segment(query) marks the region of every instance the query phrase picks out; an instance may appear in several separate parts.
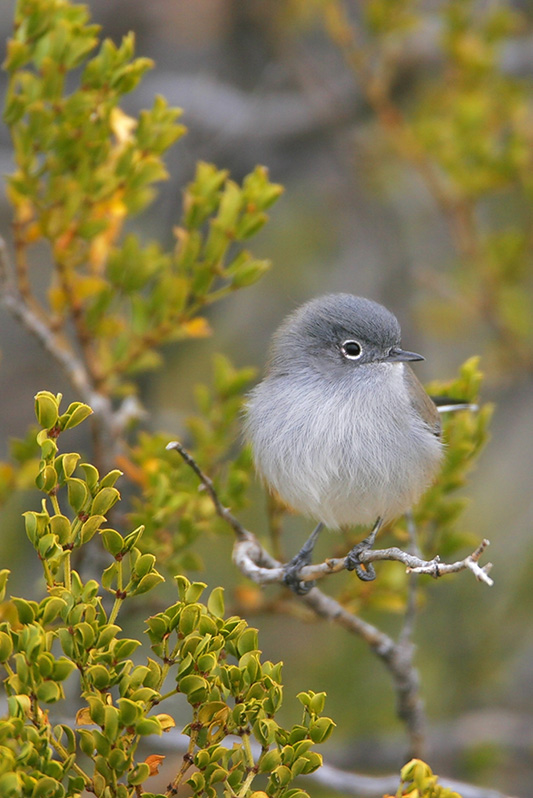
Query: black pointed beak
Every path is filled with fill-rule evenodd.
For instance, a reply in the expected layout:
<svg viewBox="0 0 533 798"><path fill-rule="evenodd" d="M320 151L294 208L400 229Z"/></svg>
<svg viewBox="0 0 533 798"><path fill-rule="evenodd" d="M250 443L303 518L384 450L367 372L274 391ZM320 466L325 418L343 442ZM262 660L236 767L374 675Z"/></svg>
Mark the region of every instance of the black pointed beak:
<svg viewBox="0 0 533 798"><path fill-rule="evenodd" d="M425 359L422 355L404 350L399 347L393 347L390 351L388 355L384 358L385 362L400 362L417 361L421 361Z"/></svg>

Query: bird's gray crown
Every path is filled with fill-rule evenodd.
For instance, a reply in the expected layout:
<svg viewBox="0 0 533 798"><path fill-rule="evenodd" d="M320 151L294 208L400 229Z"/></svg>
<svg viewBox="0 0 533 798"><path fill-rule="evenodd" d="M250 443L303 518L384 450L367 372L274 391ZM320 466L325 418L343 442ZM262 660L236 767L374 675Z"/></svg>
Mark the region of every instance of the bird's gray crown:
<svg viewBox="0 0 533 798"><path fill-rule="evenodd" d="M368 299L344 293L338 293L318 297L306 303L291 314L282 325L274 336L270 363L275 367L277 361L284 360L289 351L292 357L298 356L300 346L304 351L318 351L352 338L370 344L374 351L385 350L400 343L400 326L395 316L380 304Z"/></svg>

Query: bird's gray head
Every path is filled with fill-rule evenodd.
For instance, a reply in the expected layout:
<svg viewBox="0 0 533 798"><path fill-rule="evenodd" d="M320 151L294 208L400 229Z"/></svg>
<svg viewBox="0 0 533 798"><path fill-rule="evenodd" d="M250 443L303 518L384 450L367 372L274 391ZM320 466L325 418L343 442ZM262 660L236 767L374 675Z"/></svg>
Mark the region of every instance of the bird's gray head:
<svg viewBox="0 0 533 798"><path fill-rule="evenodd" d="M384 307L376 302L349 294L340 293L319 297L305 304L290 315L274 335L270 357L269 370L271 374L293 373L300 366L306 366L330 374L346 374L346 370L378 362L401 362L411 360L423 360L422 356L402 350L400 346L401 331L397 318Z"/></svg>

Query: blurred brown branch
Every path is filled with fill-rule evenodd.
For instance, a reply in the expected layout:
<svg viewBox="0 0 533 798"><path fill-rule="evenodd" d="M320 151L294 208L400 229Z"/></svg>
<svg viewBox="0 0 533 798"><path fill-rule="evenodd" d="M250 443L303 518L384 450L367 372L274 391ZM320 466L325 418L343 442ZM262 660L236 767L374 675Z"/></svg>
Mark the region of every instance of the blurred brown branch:
<svg viewBox="0 0 533 798"><path fill-rule="evenodd" d="M128 397L116 411L112 408L111 400L94 386L84 361L79 358L69 342L48 324L45 316L39 313L37 304L31 300L33 296L28 286L23 294L16 286L14 278L14 269L9 259L5 240L0 236L0 298L4 305L23 327L35 337L43 348L62 368L75 393L92 408L94 413L95 443L99 443L97 455L104 469L112 467L120 437L126 425L134 417L138 417L142 411L139 404Z"/></svg>

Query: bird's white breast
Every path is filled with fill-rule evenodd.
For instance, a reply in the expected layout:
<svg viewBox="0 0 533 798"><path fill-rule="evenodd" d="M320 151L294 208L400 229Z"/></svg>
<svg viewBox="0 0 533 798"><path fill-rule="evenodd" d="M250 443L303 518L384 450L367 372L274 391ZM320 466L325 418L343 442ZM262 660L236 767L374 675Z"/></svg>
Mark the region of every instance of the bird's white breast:
<svg viewBox="0 0 533 798"><path fill-rule="evenodd" d="M270 376L252 392L247 411L246 429L253 446L257 469L288 505L300 512L333 528L359 524L372 524L379 516L386 521L400 515L415 503L435 477L442 455L441 443L413 409L404 380L403 364L376 363L358 369L355 376L328 386L322 375L300 381Z"/></svg>

